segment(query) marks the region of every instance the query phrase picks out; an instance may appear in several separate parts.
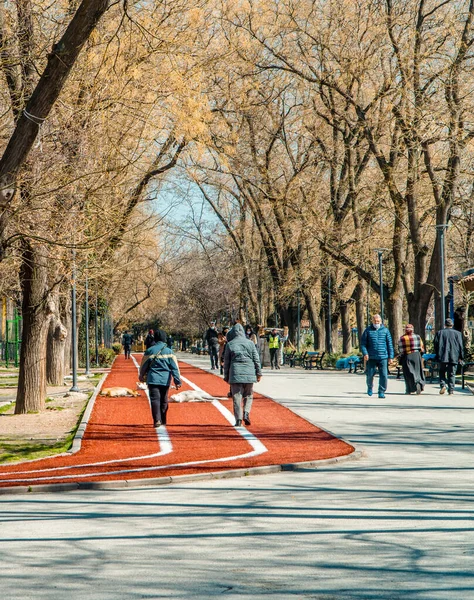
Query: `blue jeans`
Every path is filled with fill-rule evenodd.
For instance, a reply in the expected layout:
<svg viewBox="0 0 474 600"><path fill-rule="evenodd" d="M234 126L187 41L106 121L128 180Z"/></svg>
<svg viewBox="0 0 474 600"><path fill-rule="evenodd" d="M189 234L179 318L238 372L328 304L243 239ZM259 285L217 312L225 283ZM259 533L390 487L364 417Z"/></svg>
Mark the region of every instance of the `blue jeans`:
<svg viewBox="0 0 474 600"><path fill-rule="evenodd" d="M379 382L378 393L383 393L387 390L388 370L388 359L371 359L369 358L367 362L366 369L366 374L367 388L372 390L374 376L377 370L379 374Z"/></svg>

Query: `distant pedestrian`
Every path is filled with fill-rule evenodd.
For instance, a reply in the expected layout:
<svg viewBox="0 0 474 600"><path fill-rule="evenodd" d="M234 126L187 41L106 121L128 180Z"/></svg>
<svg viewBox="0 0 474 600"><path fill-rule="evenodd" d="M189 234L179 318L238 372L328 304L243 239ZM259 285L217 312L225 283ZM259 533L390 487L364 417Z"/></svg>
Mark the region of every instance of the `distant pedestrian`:
<svg viewBox="0 0 474 600"><path fill-rule="evenodd" d="M385 392L387 388L388 374L388 363L392 361L394 357L394 351L392 339L389 330L382 324L382 320L380 314L375 314L372 318L372 324L364 330L361 340L361 349L366 365L367 394L372 397L373 391L373 381L376 371L378 370L379 377L378 398L385 398Z"/></svg>
<svg viewBox="0 0 474 600"><path fill-rule="evenodd" d="M218 357L220 369L220 374L223 375L224 357L225 348L227 343L227 334L229 330L229 327L224 327L222 331L218 334L218 338L219 348Z"/></svg>
<svg viewBox="0 0 474 600"><path fill-rule="evenodd" d="M399 357L399 363L402 368L405 380L406 394L410 394L415 393L419 394L424 390L425 380L423 370L423 364L422 355L424 352L424 347L423 342L420 336L414 333L414 326L408 323L405 328L405 334L401 336L398 343Z"/></svg>
<svg viewBox="0 0 474 600"><path fill-rule="evenodd" d="M130 358L132 343L133 345L133 337L131 334L131 332L127 330L123 335L122 340L122 344L124 349L125 359L129 359Z"/></svg>
<svg viewBox="0 0 474 600"><path fill-rule="evenodd" d="M219 351L218 333L215 321L211 321L208 329L205 335L204 340L208 347L208 350L211 362L211 370L218 369L218 349Z"/></svg>
<svg viewBox="0 0 474 600"><path fill-rule="evenodd" d="M154 335L154 330L152 329L150 329L145 339L144 344L146 349L147 349L153 345L155 344Z"/></svg>
<svg viewBox="0 0 474 600"><path fill-rule="evenodd" d="M243 420L246 426L251 425L250 415L253 399L253 384L261 380L262 373L258 354L254 343L250 340L246 339L244 329L241 324L236 324L233 329L235 334L234 338L226 344L224 359L224 380L230 384L233 401L234 416L236 421L236 426L241 426ZM243 412L242 409L242 399L243 401Z"/></svg>
<svg viewBox="0 0 474 600"><path fill-rule="evenodd" d="M245 329L245 334L247 339L250 339L257 347L257 337L252 328L250 325L247 325Z"/></svg>
<svg viewBox="0 0 474 600"><path fill-rule="evenodd" d="M177 360L171 349L166 345L167 337L165 331L158 329L155 333L155 344L148 349L144 353L140 367L139 380L147 382L149 393L154 427L159 427L166 424L167 420L168 404L168 393L172 378L178 390L182 385Z"/></svg>
<svg viewBox="0 0 474 600"><path fill-rule="evenodd" d="M450 395L454 393L455 383L455 377L458 364L462 362L464 355L462 334L458 331L453 329L453 321L449 318L445 320L445 328L437 332L434 339L434 348L436 355L436 359L440 364L440 394L444 394L447 388Z"/></svg>
<svg viewBox="0 0 474 600"><path fill-rule="evenodd" d="M280 369L279 360L280 362L279 352L281 341L280 335L278 333L275 327L271 332L268 337L268 342L270 354L270 358L271 368Z"/></svg>

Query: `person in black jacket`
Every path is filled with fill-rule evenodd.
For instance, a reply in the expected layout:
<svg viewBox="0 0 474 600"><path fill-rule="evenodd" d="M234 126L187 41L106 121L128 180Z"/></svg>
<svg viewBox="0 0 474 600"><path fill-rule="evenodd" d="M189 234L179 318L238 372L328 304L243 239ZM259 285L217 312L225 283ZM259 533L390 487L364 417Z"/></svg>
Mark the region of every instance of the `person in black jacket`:
<svg viewBox="0 0 474 600"><path fill-rule="evenodd" d="M215 322L212 321L205 335L205 343L207 344L210 357L211 361L211 370L218 369L218 356L219 348L218 333Z"/></svg>
<svg viewBox="0 0 474 600"><path fill-rule="evenodd" d="M447 388L450 395L454 393L455 383L455 378L457 366L463 359L464 355L462 333L453 329L453 321L449 318L445 320L445 328L437 332L434 341L434 348L436 355L436 359L440 364L440 394L444 394Z"/></svg>
<svg viewBox="0 0 474 600"><path fill-rule="evenodd" d="M154 334L154 330L150 328L149 332L146 337L144 343L146 350L155 344Z"/></svg>
<svg viewBox="0 0 474 600"><path fill-rule="evenodd" d="M133 337L131 334L131 332L127 330L124 334L122 338L122 343L124 350L125 358L128 359L130 358L131 349L133 342Z"/></svg>

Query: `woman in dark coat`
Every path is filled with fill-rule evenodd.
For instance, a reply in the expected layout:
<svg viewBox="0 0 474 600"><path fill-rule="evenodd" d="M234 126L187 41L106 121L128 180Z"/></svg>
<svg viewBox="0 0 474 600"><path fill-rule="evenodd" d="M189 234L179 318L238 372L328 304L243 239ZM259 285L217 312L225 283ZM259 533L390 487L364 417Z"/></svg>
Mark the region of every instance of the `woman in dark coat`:
<svg viewBox="0 0 474 600"><path fill-rule="evenodd" d="M405 326L405 334L400 338L398 343L399 355L399 361L402 367L405 380L406 390L405 394L410 394L415 393L419 394L423 391L425 384L422 355L424 352L424 347L420 336L414 333L414 329L413 325L409 324Z"/></svg>

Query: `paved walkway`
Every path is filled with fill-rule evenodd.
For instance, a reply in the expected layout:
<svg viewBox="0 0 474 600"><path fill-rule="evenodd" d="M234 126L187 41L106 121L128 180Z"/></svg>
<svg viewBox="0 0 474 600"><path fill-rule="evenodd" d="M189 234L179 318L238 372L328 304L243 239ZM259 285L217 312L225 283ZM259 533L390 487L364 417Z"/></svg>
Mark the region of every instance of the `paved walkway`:
<svg viewBox="0 0 474 600"><path fill-rule="evenodd" d="M2 519L0 537L2 560L0 583L4 599L37 598L52 600L87 597L108 600L146 598L253 598L260 597L335 600L355 599L470 600L474 597L474 451L474 396L460 393L440 396L433 385L421 396L403 396L403 383L390 379L386 400L366 397L363 375L284 370L266 373L257 390L286 404L289 408L356 445L365 452L362 459L328 467L297 472L151 488L0 497ZM207 365L206 357L192 358L194 364Z"/></svg>

